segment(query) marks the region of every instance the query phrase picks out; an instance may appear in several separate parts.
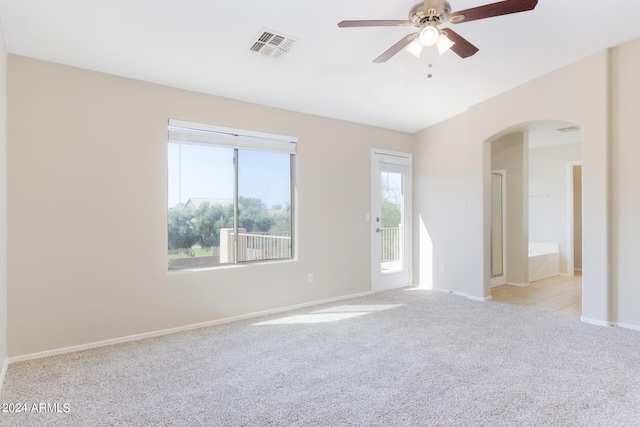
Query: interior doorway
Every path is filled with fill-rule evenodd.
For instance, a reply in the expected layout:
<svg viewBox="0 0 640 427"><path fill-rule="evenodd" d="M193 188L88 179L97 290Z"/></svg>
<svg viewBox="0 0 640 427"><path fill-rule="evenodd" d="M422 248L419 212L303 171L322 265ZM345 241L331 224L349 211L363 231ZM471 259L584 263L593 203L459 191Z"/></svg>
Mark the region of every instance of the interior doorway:
<svg viewBox="0 0 640 427"><path fill-rule="evenodd" d="M553 121L541 121L523 125L497 137L492 140L491 185L491 262L490 291L492 299L552 311L561 311L580 316L582 306L582 135L580 127L567 122ZM497 285L495 279L497 250L493 242L499 240L494 225L499 219L495 211L498 180L496 169L507 169L510 180L507 193L509 198L506 216L507 228L507 266L510 270L505 286ZM497 142L505 147L495 146Z"/></svg>

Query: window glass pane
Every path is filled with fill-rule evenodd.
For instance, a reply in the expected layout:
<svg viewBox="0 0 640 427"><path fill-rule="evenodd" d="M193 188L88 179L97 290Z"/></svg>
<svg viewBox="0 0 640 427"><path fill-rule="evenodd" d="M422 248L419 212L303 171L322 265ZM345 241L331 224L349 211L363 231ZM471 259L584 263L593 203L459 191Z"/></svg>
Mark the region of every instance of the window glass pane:
<svg viewBox="0 0 640 427"><path fill-rule="evenodd" d="M403 271L402 244L403 229L402 225L403 199L403 173L383 171L381 173L381 243L381 273Z"/></svg>
<svg viewBox="0 0 640 427"><path fill-rule="evenodd" d="M168 152L168 264L170 269L209 266L225 263L234 263L233 250L229 251L226 246L234 246L228 242L234 227L233 206L234 180L234 149L197 145L169 143Z"/></svg>
<svg viewBox="0 0 640 427"><path fill-rule="evenodd" d="M240 149L238 155L238 192L239 214L238 262L272 259L291 258L291 233L292 227L291 204L291 154L257 151Z"/></svg>
<svg viewBox="0 0 640 427"><path fill-rule="evenodd" d="M292 252L292 170L291 166L296 144L288 140L271 139L268 133L264 140L254 136L255 132L236 136L215 130L197 131L198 127L184 129L173 127L170 121L168 149L168 261L169 269L204 267L232 263L291 258Z"/></svg>

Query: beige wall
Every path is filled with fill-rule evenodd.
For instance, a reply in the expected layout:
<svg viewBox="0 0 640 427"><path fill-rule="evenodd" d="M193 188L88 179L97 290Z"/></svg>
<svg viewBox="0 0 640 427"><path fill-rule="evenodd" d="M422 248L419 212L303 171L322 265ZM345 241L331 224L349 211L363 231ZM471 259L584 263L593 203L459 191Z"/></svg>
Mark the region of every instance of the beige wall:
<svg viewBox="0 0 640 427"><path fill-rule="evenodd" d="M412 135L260 106L141 82L11 55L9 59L8 161L9 238L9 356L17 356L175 327L370 291L370 223L365 222L365 213L370 211L370 157L372 148L412 152ZM170 118L299 137L296 171L297 261L254 265L167 274L166 265L166 155L166 127ZM307 284L307 273L314 273L314 284Z"/></svg>
<svg viewBox="0 0 640 427"><path fill-rule="evenodd" d="M466 245L464 229L456 229L466 221L466 183L465 172L466 164L464 156L467 127L464 116L459 116L416 134L417 143L414 148L414 214L414 233L417 237L413 239L414 247L414 283L430 288L444 289L462 293L466 293L467 260L465 255ZM444 272L440 271L440 265L444 265Z"/></svg>
<svg viewBox="0 0 640 427"><path fill-rule="evenodd" d="M6 111L7 105L7 53L2 26L0 24L0 371L1 373L7 359L7 265L7 156L6 123L7 115ZM0 374L0 389L2 386L2 379Z"/></svg>
<svg viewBox="0 0 640 427"><path fill-rule="evenodd" d="M640 227L638 223L640 216L640 170L638 163L640 156L640 144L638 134L638 112L640 108L640 40L636 40L613 50L611 63L612 101L611 109L612 127L612 164L611 173L612 195L611 199L612 213L612 250L611 254L612 264L612 304L613 320L624 325L640 326L640 286L638 282L638 260L640 260ZM588 167L586 162L583 166L583 179L587 179ZM589 260L585 256L583 260L583 272L587 269ZM588 198L588 192L584 191L583 198ZM588 244L586 234L583 243Z"/></svg>
<svg viewBox="0 0 640 427"><path fill-rule="evenodd" d="M489 236L491 141L507 133L526 129L526 124L538 120L563 120L581 125L583 136L583 178L584 192L583 316L585 320L640 328L640 288L635 285L640 198L635 184L640 178L634 111L638 110L640 42L636 41L610 51L603 51L470 108L466 113L426 129L415 136L159 86L10 55L8 95L8 186L9 304L8 355L17 356L363 292L370 290L370 224L363 220L370 207L370 148L414 152L414 282L483 299L489 295ZM166 274L166 120L170 118L297 136L300 140L297 170L298 253L297 261ZM315 273L314 285L306 284L307 273ZM350 236L334 245L331 236Z"/></svg>
<svg viewBox="0 0 640 427"><path fill-rule="evenodd" d="M528 254L528 181L527 168L528 164L527 135L523 132L515 132L500 137L491 143L491 170L506 170L506 261L507 283L522 286L527 285L529 281Z"/></svg>
<svg viewBox="0 0 640 427"><path fill-rule="evenodd" d="M468 277L464 284L449 285L449 289L477 298L489 296L488 231L490 205L488 152L486 143L504 134L526 128L527 124L539 120L561 120L579 124L582 131L583 195L583 319L597 324L614 324L640 329L640 288L637 284L637 261L640 257L640 229L637 224L640 213L640 189L636 184L640 179L640 168L636 167L640 152L637 135L637 112L640 108L640 40L610 50L600 52L470 108L466 113L421 132L416 137L414 163L432 165L441 161L429 176L429 181L416 180L415 199L420 206L426 206L430 200L440 201L440 187L466 193L467 218L434 218L425 228L448 234L453 246L460 247L460 241L465 240L467 253L464 265ZM438 157L448 146L460 154L454 161L446 156ZM418 261L422 271L428 271L431 261L420 253ZM435 246L429 258L437 259L440 255ZM417 246L422 247L425 237L420 233ZM466 186L460 186L461 179L466 179ZM466 158L466 168L459 167ZM442 254L449 253L450 248L444 248ZM438 182L436 188L428 182ZM456 203L455 208L460 208L463 203Z"/></svg>
<svg viewBox="0 0 640 427"><path fill-rule="evenodd" d="M464 293L473 298L484 299L490 296L489 278L490 272L489 258L490 178L491 161L490 142L505 134L526 129L527 123L543 120L563 120L581 125L583 133L584 186L590 190L584 194L585 249L584 253L583 318L596 323L610 321L609 294L609 188L609 103L609 52L603 51L472 107L465 113L417 134L414 161L415 165L441 163L429 177L431 181L439 181L437 189L417 179L414 191L416 203L425 206L432 200L439 200L438 188L447 187L456 191L456 198L465 193L465 203L456 203L455 208L464 210L466 215L435 219L425 227L446 234L460 254L465 253L465 260L462 264L466 270L466 281L449 289ZM454 160L438 155L448 147L458 153ZM424 272L429 261L420 254L419 264ZM421 248L425 237L420 235L417 244ZM450 253L454 248L446 248L443 253ZM434 250L433 259L440 255ZM463 179L466 185L459 185Z"/></svg>

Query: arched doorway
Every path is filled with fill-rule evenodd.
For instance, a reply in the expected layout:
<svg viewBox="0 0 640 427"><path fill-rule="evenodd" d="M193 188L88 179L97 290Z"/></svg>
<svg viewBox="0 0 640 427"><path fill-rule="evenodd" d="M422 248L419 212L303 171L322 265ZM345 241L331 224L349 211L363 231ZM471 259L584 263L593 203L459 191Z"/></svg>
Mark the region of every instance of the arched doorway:
<svg viewBox="0 0 640 427"><path fill-rule="evenodd" d="M576 173L582 160L582 140L580 126L570 122L545 120L527 123L507 129L490 138L490 157L491 203L489 219L491 293L492 299L535 308L580 316L582 311L582 278L574 276L575 254L581 254L581 200L581 180L577 181ZM496 197L496 191L501 191L500 197ZM495 185L499 178L500 186Z"/></svg>

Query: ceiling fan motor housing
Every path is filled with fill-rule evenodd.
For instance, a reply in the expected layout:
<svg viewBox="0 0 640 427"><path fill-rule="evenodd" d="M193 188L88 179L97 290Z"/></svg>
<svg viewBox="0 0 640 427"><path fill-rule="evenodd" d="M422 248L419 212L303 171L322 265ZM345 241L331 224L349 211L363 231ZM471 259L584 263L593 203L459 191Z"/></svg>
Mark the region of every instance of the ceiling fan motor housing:
<svg viewBox="0 0 640 427"><path fill-rule="evenodd" d="M447 21L451 12L451 8L449 2L444 0L425 0L414 5L409 14L409 20L415 25L419 26L428 22L433 21L440 23Z"/></svg>

